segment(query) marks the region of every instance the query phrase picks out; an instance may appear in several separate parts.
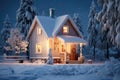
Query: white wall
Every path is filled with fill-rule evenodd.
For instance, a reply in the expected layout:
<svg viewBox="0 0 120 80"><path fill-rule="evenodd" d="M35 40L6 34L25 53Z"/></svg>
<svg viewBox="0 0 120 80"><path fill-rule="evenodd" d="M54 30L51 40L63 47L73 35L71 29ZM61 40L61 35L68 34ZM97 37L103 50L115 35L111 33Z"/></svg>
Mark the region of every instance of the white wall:
<svg viewBox="0 0 120 80"><path fill-rule="evenodd" d="M46 36L44 31L42 29L42 34L39 34L38 36L37 32L37 28L41 28L39 24L38 26L37 22L34 26L35 26L30 36L29 41L30 44L29 45L30 57L47 57L48 55L48 51L47 40L48 42L47 36ZM36 45L37 43L41 44L42 50L42 52L40 53L36 53Z"/></svg>

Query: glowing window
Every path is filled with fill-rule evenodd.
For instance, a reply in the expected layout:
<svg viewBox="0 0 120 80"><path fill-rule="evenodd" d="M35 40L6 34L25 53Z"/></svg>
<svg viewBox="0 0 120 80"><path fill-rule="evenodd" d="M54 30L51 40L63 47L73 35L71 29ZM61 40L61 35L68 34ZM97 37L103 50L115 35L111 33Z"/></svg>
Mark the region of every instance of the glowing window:
<svg viewBox="0 0 120 80"><path fill-rule="evenodd" d="M42 48L40 44L36 44L36 53L41 53L42 52Z"/></svg>
<svg viewBox="0 0 120 80"><path fill-rule="evenodd" d="M65 47L63 43L61 46L61 52L65 52Z"/></svg>
<svg viewBox="0 0 120 80"><path fill-rule="evenodd" d="M68 26L63 26L63 33L68 33Z"/></svg>
<svg viewBox="0 0 120 80"><path fill-rule="evenodd" d="M37 33L39 36L42 32L41 28L37 28Z"/></svg>

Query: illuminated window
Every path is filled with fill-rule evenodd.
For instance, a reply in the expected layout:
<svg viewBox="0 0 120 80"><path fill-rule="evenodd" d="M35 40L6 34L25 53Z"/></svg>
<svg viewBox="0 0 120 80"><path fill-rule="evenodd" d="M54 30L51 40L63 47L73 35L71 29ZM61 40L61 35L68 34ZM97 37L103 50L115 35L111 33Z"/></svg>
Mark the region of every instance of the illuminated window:
<svg viewBox="0 0 120 80"><path fill-rule="evenodd" d="M63 26L63 33L68 33L68 26Z"/></svg>
<svg viewBox="0 0 120 80"><path fill-rule="evenodd" d="M70 43L67 43L66 47L66 51L67 53L71 53Z"/></svg>
<svg viewBox="0 0 120 80"><path fill-rule="evenodd" d="M61 46L61 52L65 52L65 47L63 43Z"/></svg>
<svg viewBox="0 0 120 80"><path fill-rule="evenodd" d="M37 33L39 36L42 32L41 28L38 27L37 29Z"/></svg>
<svg viewBox="0 0 120 80"><path fill-rule="evenodd" d="M36 53L41 53L42 52L42 48L40 44L36 44Z"/></svg>

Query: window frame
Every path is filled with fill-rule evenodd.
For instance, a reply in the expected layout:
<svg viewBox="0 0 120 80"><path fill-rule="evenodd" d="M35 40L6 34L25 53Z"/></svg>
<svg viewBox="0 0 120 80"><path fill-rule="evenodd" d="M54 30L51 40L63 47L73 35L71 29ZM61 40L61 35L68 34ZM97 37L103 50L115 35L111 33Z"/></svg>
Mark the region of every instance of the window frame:
<svg viewBox="0 0 120 80"><path fill-rule="evenodd" d="M41 54L42 52L42 47L40 43L37 43L36 46L36 54ZM40 52L39 50L40 48Z"/></svg>
<svg viewBox="0 0 120 80"><path fill-rule="evenodd" d="M69 33L69 29L68 25L64 25L62 29L64 31L62 32L66 34L67 33Z"/></svg>
<svg viewBox="0 0 120 80"><path fill-rule="evenodd" d="M41 35L42 33L42 29L39 27L37 27L37 35Z"/></svg>

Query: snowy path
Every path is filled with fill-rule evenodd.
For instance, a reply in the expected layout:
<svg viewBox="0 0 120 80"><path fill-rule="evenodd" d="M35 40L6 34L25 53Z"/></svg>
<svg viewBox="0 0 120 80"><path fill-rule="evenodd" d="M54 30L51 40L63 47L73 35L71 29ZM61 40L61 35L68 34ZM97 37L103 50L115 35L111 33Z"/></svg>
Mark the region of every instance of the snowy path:
<svg viewBox="0 0 120 80"><path fill-rule="evenodd" d="M2 76L1 75L0 80L113 80L109 78L105 79L107 78L101 78L98 76L94 74L89 74L91 75L73 75L69 76L65 75L56 75L58 76L52 75L48 75L40 76L26 75L16 75L8 76L6 75L7 76Z"/></svg>
<svg viewBox="0 0 120 80"><path fill-rule="evenodd" d="M101 64L94 64L96 65L92 64L93 65L88 64L84 64L80 65L76 64L72 65L48 65L32 64L0 64L0 80L112 80L112 77L107 77L109 76L103 77L102 77L96 73L98 69L99 70L103 65Z"/></svg>

